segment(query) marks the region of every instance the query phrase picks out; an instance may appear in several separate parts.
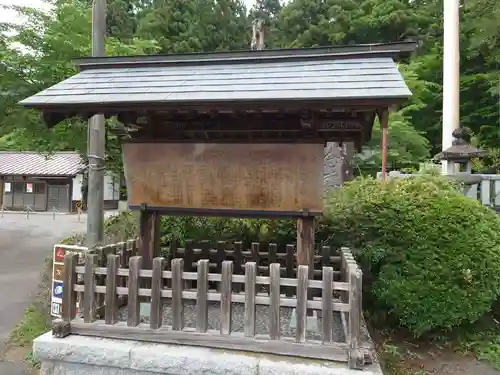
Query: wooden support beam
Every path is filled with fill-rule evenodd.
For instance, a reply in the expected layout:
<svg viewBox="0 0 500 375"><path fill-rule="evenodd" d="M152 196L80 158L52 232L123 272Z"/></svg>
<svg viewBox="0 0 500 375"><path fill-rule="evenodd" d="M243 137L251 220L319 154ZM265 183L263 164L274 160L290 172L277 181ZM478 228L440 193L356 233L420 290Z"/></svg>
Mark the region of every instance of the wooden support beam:
<svg viewBox="0 0 500 375"><path fill-rule="evenodd" d="M308 266L309 279L313 280L314 276L314 217L302 217L297 219L297 269L301 265ZM310 317L313 312L312 310L308 309L307 313ZM309 290L307 295L312 298Z"/></svg>
<svg viewBox="0 0 500 375"><path fill-rule="evenodd" d="M152 261L155 257L159 257L161 252L160 245L160 213L145 210L141 210L140 217L140 232L139 236L140 256L142 256L144 269L152 269Z"/></svg>
<svg viewBox="0 0 500 375"><path fill-rule="evenodd" d="M389 113L388 108L382 108L377 111L378 116L381 128L381 152L382 156L381 175L383 180L385 180L387 176L387 164L388 142L388 133Z"/></svg>

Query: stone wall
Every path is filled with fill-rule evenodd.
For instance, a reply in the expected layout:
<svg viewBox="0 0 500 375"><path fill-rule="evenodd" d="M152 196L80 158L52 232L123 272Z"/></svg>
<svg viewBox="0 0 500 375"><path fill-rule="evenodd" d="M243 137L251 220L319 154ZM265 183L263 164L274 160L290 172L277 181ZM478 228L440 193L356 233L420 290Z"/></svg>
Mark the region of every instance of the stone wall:
<svg viewBox="0 0 500 375"><path fill-rule="evenodd" d="M51 331L34 340L34 355L41 363L40 375L156 375L160 374L177 375L291 375L357 375L361 371L349 369L345 363L327 361L311 360L286 356L259 354L242 351L219 350L183 345L153 344L129 340L116 340L72 335L62 339L52 337ZM364 369L363 375L378 375L383 373L377 363Z"/></svg>

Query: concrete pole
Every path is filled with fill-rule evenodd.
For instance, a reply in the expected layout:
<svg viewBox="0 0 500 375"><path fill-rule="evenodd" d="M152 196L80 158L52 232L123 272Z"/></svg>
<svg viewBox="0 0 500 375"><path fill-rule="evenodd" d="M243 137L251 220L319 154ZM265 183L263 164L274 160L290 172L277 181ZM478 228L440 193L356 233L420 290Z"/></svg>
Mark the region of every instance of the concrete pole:
<svg viewBox="0 0 500 375"><path fill-rule="evenodd" d="M460 64L459 41L459 16L460 0L444 0L444 16L443 39L444 43L443 60L443 114L442 143L442 151L452 146L452 132L459 127L460 120L459 115L460 104L459 95L459 70ZM454 163L445 161L442 161L442 170L443 174L453 174L454 170Z"/></svg>
<svg viewBox="0 0 500 375"><path fill-rule="evenodd" d="M104 225L104 178L105 144L105 120L103 115L98 114L89 119L88 130L88 160L89 164L88 185L88 200L87 205L88 209L87 228L87 246L90 248L102 243L103 239ZM92 56L97 57L105 56L106 10L106 0L93 0L92 17Z"/></svg>

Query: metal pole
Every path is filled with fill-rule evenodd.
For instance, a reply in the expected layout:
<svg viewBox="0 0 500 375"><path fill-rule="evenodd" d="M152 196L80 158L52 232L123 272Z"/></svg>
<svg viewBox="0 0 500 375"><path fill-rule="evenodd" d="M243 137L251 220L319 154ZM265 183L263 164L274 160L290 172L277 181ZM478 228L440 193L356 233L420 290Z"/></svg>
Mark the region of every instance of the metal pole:
<svg viewBox="0 0 500 375"><path fill-rule="evenodd" d="M442 151L452 146L452 132L459 127L459 111L460 107L459 92L459 67L460 63L459 46L459 16L460 0L444 0L444 13L443 36L444 45L443 58L443 117L442 140ZM454 169L454 163L445 161L442 161L442 170L443 174L452 174Z"/></svg>
<svg viewBox="0 0 500 375"><path fill-rule="evenodd" d="M89 165L88 178L88 200L87 204L88 208L87 229L87 245L90 249L103 242L104 218L104 168L105 146L105 123L103 115L98 114L89 119L88 130L88 161ZM92 56L97 57L105 56L106 8L106 0L93 0L92 17Z"/></svg>

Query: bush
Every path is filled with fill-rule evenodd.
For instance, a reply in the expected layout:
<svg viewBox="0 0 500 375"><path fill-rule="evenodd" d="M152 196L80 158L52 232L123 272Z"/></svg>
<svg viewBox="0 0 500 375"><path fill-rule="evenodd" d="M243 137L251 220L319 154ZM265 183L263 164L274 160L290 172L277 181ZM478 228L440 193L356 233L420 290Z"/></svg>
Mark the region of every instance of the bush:
<svg viewBox="0 0 500 375"><path fill-rule="evenodd" d="M465 322L473 322L489 310L500 292L500 219L496 213L483 206L477 201L463 196L450 181L438 176L424 175L419 177L388 182L370 179L358 179L349 183L342 189L334 191L327 199L327 224L331 231L330 241L338 245L350 246L358 251L357 256L363 267L367 284L364 289L372 292L378 309L385 309L417 336L435 329L449 329Z"/></svg>

